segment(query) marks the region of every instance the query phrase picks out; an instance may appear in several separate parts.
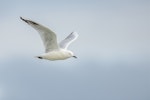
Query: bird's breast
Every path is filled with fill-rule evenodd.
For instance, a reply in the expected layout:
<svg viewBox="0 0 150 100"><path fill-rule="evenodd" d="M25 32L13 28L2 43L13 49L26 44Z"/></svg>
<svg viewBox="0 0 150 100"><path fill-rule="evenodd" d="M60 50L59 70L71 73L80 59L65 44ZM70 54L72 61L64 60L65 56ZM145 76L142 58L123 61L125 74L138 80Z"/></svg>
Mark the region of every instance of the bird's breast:
<svg viewBox="0 0 150 100"><path fill-rule="evenodd" d="M58 51L54 51L46 53L42 56L44 59L51 60L61 60L69 58L69 57L66 52Z"/></svg>

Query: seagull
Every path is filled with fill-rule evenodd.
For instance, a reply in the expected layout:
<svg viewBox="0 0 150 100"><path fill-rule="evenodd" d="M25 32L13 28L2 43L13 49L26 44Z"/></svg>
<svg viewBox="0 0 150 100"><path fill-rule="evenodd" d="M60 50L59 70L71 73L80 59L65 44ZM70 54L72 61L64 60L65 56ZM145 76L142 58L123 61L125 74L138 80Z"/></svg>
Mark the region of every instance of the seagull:
<svg viewBox="0 0 150 100"><path fill-rule="evenodd" d="M78 36L79 36L77 32L73 32L70 34L63 40L59 43L57 41L57 37L55 33L48 28L36 22L29 20L23 19L25 18L20 17L21 20L25 22L36 30L39 34L43 42L45 49L45 53L44 53L39 56L35 56L40 59L52 60L50 61L59 60L64 60L68 58L75 57L73 58L77 58L72 51L71 51L67 49L70 44L75 40L76 40Z"/></svg>

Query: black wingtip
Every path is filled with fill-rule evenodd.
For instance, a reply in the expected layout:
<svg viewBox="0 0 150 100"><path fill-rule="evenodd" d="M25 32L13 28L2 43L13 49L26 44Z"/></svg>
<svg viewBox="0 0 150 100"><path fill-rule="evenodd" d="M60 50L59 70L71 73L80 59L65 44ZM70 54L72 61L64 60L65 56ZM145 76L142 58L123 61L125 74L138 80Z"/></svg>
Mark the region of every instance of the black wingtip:
<svg viewBox="0 0 150 100"><path fill-rule="evenodd" d="M28 21L21 17L20 18L20 19L27 23L28 23Z"/></svg>
<svg viewBox="0 0 150 100"><path fill-rule="evenodd" d="M39 24L33 21L24 19L25 18L20 17L20 19L29 24L39 25Z"/></svg>
<svg viewBox="0 0 150 100"><path fill-rule="evenodd" d="M20 19L24 21L26 20L21 17L20 18Z"/></svg>
<svg viewBox="0 0 150 100"><path fill-rule="evenodd" d="M24 19L21 17L20 15L20 19Z"/></svg>

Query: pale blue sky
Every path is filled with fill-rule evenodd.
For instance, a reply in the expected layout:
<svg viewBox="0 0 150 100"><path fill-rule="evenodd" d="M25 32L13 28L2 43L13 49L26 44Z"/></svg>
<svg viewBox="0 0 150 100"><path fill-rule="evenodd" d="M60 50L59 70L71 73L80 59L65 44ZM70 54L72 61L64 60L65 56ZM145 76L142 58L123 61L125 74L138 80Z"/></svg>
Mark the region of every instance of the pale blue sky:
<svg viewBox="0 0 150 100"><path fill-rule="evenodd" d="M0 96L1 100L149 100L150 98L149 94L150 90L150 62L150 27L150 0L60 0L15 0L11 1L7 0L0 0L0 10L1 14L0 19L1 24L0 25L0 44L1 48L0 57ZM33 20L48 27L58 34L58 41L64 39L67 35L73 31L77 31L80 36L69 48L78 56L78 59L70 59L63 61L58 61L54 62L50 61L35 59L34 57L44 52L44 48L41 40L37 32L19 19L20 16Z"/></svg>
<svg viewBox="0 0 150 100"><path fill-rule="evenodd" d="M70 48L76 51L76 53L80 55L85 57L88 52L88 56L96 56L98 51L99 56L103 56L107 58L111 55L115 57L118 55L129 56L134 53L138 54L143 53L149 53L150 49L149 45L150 41L149 37L149 22L150 24L149 18L150 14L149 13L149 1L137 1L132 0L126 1L117 0L101 1L97 0L91 1L92 0L86 1L79 1L81 0L73 1L68 0L56 1L33 1L35 0L29 1L30 0L24 1L19 0L17 1L8 1L10 2L5 1L1 3L1 22L4 24L1 24L2 29L1 32L1 44L3 49L1 53L5 56L9 53L25 53L30 54L42 52L43 48L39 37L34 30L29 27L24 23L21 22L19 18L20 16L31 19L45 25L55 31L58 35L58 41L59 41L66 37L69 33L73 31L77 31L80 35L79 40L74 43ZM26 50L29 46L30 48L28 52ZM80 47L77 50L76 46ZM25 40L28 39L28 41Z"/></svg>

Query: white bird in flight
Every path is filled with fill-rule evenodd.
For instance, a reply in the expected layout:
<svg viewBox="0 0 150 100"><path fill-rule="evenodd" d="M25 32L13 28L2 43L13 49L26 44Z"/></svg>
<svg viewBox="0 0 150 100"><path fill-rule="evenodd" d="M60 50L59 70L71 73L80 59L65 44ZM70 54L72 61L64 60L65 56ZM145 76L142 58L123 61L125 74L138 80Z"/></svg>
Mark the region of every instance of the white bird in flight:
<svg viewBox="0 0 150 100"><path fill-rule="evenodd" d="M73 32L58 44L57 41L57 37L55 33L46 27L42 25L40 25L40 24L33 21L24 19L25 18L20 17L21 21L22 20L28 24L36 30L40 35L42 40L45 47L45 53L40 55L41 56L37 56L37 58L41 59L54 60L62 60L72 57L77 58L72 51L68 50L67 49L70 44L75 40L77 39L78 35L78 33L74 32Z"/></svg>

